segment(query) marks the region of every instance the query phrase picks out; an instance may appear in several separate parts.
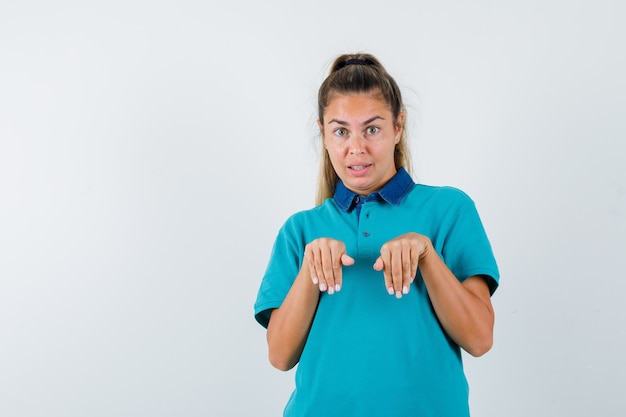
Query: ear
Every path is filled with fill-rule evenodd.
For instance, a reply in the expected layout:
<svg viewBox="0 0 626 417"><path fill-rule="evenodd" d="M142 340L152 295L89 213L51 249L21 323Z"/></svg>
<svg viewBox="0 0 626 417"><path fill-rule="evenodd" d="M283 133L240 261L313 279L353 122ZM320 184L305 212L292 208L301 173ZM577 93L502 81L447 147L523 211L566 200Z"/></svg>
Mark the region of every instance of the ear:
<svg viewBox="0 0 626 417"><path fill-rule="evenodd" d="M405 116L404 112L400 112L396 120L396 131L395 144L399 143L400 139L401 139L404 127L405 121Z"/></svg>
<svg viewBox="0 0 626 417"><path fill-rule="evenodd" d="M324 132L322 123L318 118L317 123L319 130L320 135L322 140L323 148L326 149L326 143L324 137Z"/></svg>

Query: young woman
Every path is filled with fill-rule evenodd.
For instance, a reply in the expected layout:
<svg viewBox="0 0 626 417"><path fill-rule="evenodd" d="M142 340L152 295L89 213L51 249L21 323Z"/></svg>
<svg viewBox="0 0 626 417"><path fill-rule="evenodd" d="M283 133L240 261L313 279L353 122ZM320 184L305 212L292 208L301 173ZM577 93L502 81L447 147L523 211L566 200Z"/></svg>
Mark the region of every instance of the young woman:
<svg viewBox="0 0 626 417"><path fill-rule="evenodd" d="M323 148L316 208L291 215L279 232L255 304L255 318L266 328L270 362L278 369L287 370L298 364L295 389L285 409L284 416L374 416L381 417L410 416L457 417L468 416L468 388L461 361L461 348L477 357L487 352L492 346L494 314L490 299L498 284L499 273L489 242L472 200L459 189L415 184L410 175L410 159L404 130L405 116L401 93L395 81L373 55L363 54L338 56L318 93L319 126Z"/></svg>

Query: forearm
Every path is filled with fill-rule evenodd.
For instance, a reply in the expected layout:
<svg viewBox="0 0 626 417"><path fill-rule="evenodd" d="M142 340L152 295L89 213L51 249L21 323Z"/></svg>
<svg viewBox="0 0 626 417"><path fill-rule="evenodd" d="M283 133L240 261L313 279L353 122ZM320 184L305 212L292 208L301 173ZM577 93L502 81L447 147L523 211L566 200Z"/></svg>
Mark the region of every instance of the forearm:
<svg viewBox="0 0 626 417"><path fill-rule="evenodd" d="M320 295L318 287L312 283L308 273L304 267L296 278L281 307L272 311L267 331L267 338L270 364L281 370L288 370L294 367L298 362L306 341L317 307Z"/></svg>
<svg viewBox="0 0 626 417"><path fill-rule="evenodd" d="M481 356L491 348L493 340L494 312L491 304L489 291L486 282L480 277L471 277L461 284L429 243L425 252L419 262L419 267L434 309L440 322L448 335L467 352L474 356Z"/></svg>

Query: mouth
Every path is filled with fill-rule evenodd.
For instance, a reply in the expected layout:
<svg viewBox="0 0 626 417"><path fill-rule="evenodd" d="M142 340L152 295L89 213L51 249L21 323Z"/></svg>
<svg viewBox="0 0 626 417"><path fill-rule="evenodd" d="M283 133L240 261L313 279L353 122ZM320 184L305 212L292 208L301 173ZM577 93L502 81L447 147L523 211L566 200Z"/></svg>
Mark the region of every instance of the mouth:
<svg viewBox="0 0 626 417"><path fill-rule="evenodd" d="M370 166L369 164L365 165L354 165L348 166L349 169L357 171L360 171Z"/></svg>

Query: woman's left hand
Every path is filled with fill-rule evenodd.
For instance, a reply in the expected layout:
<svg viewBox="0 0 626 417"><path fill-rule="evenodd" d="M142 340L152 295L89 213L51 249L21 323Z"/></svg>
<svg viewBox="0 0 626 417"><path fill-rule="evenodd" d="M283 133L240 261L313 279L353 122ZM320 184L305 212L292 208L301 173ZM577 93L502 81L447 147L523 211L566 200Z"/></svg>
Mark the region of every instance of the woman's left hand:
<svg viewBox="0 0 626 417"><path fill-rule="evenodd" d="M435 251L429 238L416 233L407 233L389 241L382 246L379 257L374 264L375 270L384 272L385 285L390 295L395 295L399 298L408 293L412 282L415 278L418 266L435 313L447 334L460 346L473 356L480 356L489 350L493 342L494 313L490 298L490 291L485 277L476 275L467 277L463 282L459 281Z"/></svg>
<svg viewBox="0 0 626 417"><path fill-rule="evenodd" d="M383 271L386 288L390 295L396 295L397 298L401 298L403 294L408 294L411 284L415 278L420 257L426 249L429 242L429 237L412 232L399 236L387 242L381 247L380 254L373 266L376 271Z"/></svg>

